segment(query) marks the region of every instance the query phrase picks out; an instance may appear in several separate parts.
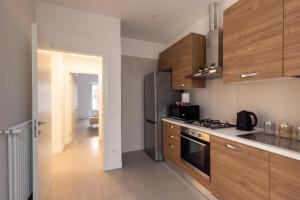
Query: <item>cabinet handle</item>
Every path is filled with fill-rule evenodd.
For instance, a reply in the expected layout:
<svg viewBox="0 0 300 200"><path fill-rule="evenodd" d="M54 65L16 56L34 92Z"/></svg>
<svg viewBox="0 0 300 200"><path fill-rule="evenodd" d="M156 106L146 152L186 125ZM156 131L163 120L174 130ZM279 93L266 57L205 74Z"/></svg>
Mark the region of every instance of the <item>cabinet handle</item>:
<svg viewBox="0 0 300 200"><path fill-rule="evenodd" d="M173 135L169 135L171 136L169 137L173 139L175 137Z"/></svg>
<svg viewBox="0 0 300 200"><path fill-rule="evenodd" d="M175 127L172 125L169 127L173 129Z"/></svg>
<svg viewBox="0 0 300 200"><path fill-rule="evenodd" d="M174 145L169 145L170 148L174 148Z"/></svg>
<svg viewBox="0 0 300 200"><path fill-rule="evenodd" d="M234 146L229 144L225 144L224 146L232 150L239 152L243 152L244 150L242 148Z"/></svg>
<svg viewBox="0 0 300 200"><path fill-rule="evenodd" d="M240 78L245 78L254 77L258 75L258 73L256 72L249 72L251 73L242 74L241 73Z"/></svg>
<svg viewBox="0 0 300 200"><path fill-rule="evenodd" d="M184 87L186 85L182 84L177 84L178 87Z"/></svg>

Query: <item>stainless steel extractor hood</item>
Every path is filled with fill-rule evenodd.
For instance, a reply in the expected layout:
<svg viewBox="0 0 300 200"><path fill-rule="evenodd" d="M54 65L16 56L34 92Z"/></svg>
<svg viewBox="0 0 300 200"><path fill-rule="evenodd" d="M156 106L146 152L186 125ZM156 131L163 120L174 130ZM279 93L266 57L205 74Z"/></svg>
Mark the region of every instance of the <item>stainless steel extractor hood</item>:
<svg viewBox="0 0 300 200"><path fill-rule="evenodd" d="M207 34L206 53L206 65L204 66L199 66L199 72L190 76L189 77L189 78L194 79L205 79L209 80L210 79L221 78L223 74L223 40L223 34L222 30L218 28L217 23L218 25L217 18L217 4L216 2L212 2L209 6L209 33Z"/></svg>

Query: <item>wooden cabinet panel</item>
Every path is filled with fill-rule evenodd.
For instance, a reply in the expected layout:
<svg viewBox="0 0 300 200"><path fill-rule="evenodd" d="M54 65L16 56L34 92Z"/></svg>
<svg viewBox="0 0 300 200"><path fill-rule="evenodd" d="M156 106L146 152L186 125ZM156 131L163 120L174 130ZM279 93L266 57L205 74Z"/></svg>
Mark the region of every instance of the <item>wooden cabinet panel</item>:
<svg viewBox="0 0 300 200"><path fill-rule="evenodd" d="M173 89L177 90L181 90L193 88L201 88L205 87L205 81L201 80L195 80L187 79L186 76L190 75L196 72L199 68L201 66L205 65L206 53L205 55L206 49L206 37L195 33L190 33L185 37L180 40L168 48L160 54L159 61L159 67L160 71L167 71L172 69L172 85Z"/></svg>
<svg viewBox="0 0 300 200"><path fill-rule="evenodd" d="M275 154L271 154L270 157L270 199L273 200L299 200L300 198L300 161L295 160L277 155Z"/></svg>
<svg viewBox="0 0 300 200"><path fill-rule="evenodd" d="M164 51L160 53L159 58L159 70L162 71L170 71L172 70L172 66L174 66L176 62L176 58L177 59L175 55L173 54L175 53L173 48L169 48Z"/></svg>
<svg viewBox="0 0 300 200"><path fill-rule="evenodd" d="M300 76L300 1L298 0L285 0L284 3L284 75L287 76Z"/></svg>
<svg viewBox="0 0 300 200"><path fill-rule="evenodd" d="M178 163L180 160L180 126L171 123L165 122L163 122L163 151L164 157L171 161L175 164L178 165Z"/></svg>
<svg viewBox="0 0 300 200"><path fill-rule="evenodd" d="M199 67L205 65L206 61L206 40L205 36L193 33L191 33L176 43L175 43L174 47L176 50L176 55L177 59L175 64L172 70L172 85L173 89L177 90L181 90L195 88L205 88L205 81L201 80L195 80L187 79L186 76L196 73L199 69Z"/></svg>
<svg viewBox="0 0 300 200"><path fill-rule="evenodd" d="M224 72L224 82L227 83L237 82L247 80L253 80L269 78L280 77L283 75L283 0L250 0L240 0L224 12Z"/></svg>
<svg viewBox="0 0 300 200"><path fill-rule="evenodd" d="M211 180L212 192L222 200L265 200L269 199L269 153L264 151L234 142L216 137L211 137Z"/></svg>

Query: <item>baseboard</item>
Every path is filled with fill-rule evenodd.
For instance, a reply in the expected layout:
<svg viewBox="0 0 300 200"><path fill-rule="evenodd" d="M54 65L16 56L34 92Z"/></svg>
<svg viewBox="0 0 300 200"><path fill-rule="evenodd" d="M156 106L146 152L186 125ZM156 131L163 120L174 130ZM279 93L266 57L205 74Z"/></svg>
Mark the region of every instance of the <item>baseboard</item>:
<svg viewBox="0 0 300 200"><path fill-rule="evenodd" d="M144 150L144 147L139 147L130 149L124 150L122 150L122 153L128 153L137 151L141 151Z"/></svg>
<svg viewBox="0 0 300 200"><path fill-rule="evenodd" d="M111 163L107 165L104 166L104 170L107 171L108 170L112 170L122 168L122 162L118 162L114 163Z"/></svg>

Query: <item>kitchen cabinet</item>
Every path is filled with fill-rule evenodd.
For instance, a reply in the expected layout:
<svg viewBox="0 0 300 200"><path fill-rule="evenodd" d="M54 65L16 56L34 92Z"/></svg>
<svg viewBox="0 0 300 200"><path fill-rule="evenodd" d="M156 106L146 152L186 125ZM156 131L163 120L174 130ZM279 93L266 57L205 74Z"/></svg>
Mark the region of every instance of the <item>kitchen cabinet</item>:
<svg viewBox="0 0 300 200"><path fill-rule="evenodd" d="M167 159L174 163L172 164L178 165L180 161L180 126L171 123L165 122L163 122L163 154L166 160Z"/></svg>
<svg viewBox="0 0 300 200"><path fill-rule="evenodd" d="M205 55L206 49L206 37L202 35L194 33L191 33L186 36L168 48L160 54L159 59L159 67L160 71L172 70L172 85L173 89L177 90L181 90L195 88L205 88L205 80L194 80L186 78L186 76L190 75L197 72L200 67L205 65L206 53Z"/></svg>
<svg viewBox="0 0 300 200"><path fill-rule="evenodd" d="M159 58L159 71L170 71L172 70L172 66L174 66L176 62L176 58L174 54L175 52L172 50L175 48L169 48L164 51L160 53Z"/></svg>
<svg viewBox="0 0 300 200"><path fill-rule="evenodd" d="M280 156L275 154L271 154L270 157L270 199L273 200L279 200L283 199L290 200L299 200L300 196L300 161L295 160L285 157Z"/></svg>
<svg viewBox="0 0 300 200"><path fill-rule="evenodd" d="M284 3L284 75L287 76L300 76L300 1L298 0L285 0Z"/></svg>
<svg viewBox="0 0 300 200"><path fill-rule="evenodd" d="M211 137L211 190L216 196L223 200L265 200L269 199L269 154L268 152L227 140L216 137Z"/></svg>
<svg viewBox="0 0 300 200"><path fill-rule="evenodd" d="M283 33L284 5L283 0L250 0L239 0L239 1L224 11L224 40L223 38L224 52L223 56L224 62L224 82L229 83L252 80L256 80L279 77L283 77ZM296 40L300 41L299 36ZM298 51L296 50L299 56L299 48ZM296 15L300 15L298 12Z"/></svg>

